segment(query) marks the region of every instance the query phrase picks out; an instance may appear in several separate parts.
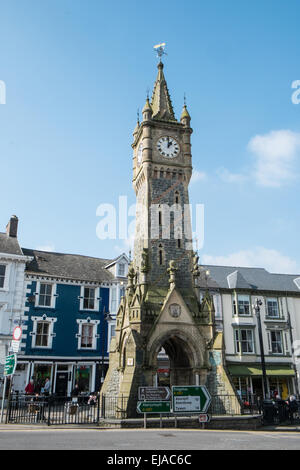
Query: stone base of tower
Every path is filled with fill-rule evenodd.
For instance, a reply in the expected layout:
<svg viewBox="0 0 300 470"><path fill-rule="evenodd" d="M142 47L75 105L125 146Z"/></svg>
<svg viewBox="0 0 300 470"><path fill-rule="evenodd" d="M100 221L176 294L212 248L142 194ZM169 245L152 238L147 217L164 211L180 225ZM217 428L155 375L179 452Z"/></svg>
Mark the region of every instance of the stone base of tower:
<svg viewBox="0 0 300 470"><path fill-rule="evenodd" d="M211 369L208 375L207 382L207 387L213 398L213 406L219 414L240 414L241 410L241 403L238 397L229 375L226 370L224 353L223 334L222 332L218 332L215 337L212 348L209 352L209 360L211 365Z"/></svg>

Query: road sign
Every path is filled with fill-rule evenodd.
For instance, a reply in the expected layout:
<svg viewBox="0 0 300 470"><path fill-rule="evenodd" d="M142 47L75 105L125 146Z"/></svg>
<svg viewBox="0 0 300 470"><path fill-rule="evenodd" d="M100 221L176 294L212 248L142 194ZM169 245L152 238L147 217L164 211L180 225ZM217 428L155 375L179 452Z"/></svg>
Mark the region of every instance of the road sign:
<svg viewBox="0 0 300 470"><path fill-rule="evenodd" d="M171 409L171 402L164 401L158 402L159 401L154 401L152 402L138 402L137 405L137 412L140 413L149 413L153 414L170 413Z"/></svg>
<svg viewBox="0 0 300 470"><path fill-rule="evenodd" d="M22 330L20 326L16 326L13 331L13 340L18 341L22 340L21 339L22 334Z"/></svg>
<svg viewBox="0 0 300 470"><path fill-rule="evenodd" d="M139 387L138 394L138 399L142 401L167 401L170 399L171 393L169 388L167 387Z"/></svg>
<svg viewBox="0 0 300 470"><path fill-rule="evenodd" d="M16 368L17 362L17 358L16 354L12 354L8 356L6 356L4 370L4 376L9 376L14 374Z"/></svg>
<svg viewBox="0 0 300 470"><path fill-rule="evenodd" d="M210 420L210 416L206 414L200 414L199 417L199 422L202 423L208 423Z"/></svg>
<svg viewBox="0 0 300 470"><path fill-rule="evenodd" d="M201 413L206 413L211 401L211 397L206 387L204 386L172 386L172 392L173 412L182 413L186 412Z"/></svg>
<svg viewBox="0 0 300 470"><path fill-rule="evenodd" d="M12 340L11 343L11 348L14 353L18 353L19 351L20 345L20 341L14 340Z"/></svg>

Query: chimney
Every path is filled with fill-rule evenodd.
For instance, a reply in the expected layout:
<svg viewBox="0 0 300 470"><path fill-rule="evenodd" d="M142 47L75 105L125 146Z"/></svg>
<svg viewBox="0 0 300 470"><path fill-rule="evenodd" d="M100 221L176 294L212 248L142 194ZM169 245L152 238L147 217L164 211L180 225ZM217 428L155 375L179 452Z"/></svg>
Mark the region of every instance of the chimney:
<svg viewBox="0 0 300 470"><path fill-rule="evenodd" d="M16 238L17 237L18 225L18 217L15 215L13 215L8 223L6 227L6 230L7 236Z"/></svg>

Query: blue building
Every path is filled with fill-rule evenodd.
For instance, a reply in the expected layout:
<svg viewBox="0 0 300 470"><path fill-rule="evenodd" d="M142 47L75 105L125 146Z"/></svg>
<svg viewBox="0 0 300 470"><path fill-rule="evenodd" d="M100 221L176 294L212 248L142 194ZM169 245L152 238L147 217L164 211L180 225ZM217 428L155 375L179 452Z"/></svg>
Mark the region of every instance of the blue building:
<svg viewBox="0 0 300 470"><path fill-rule="evenodd" d="M42 387L47 376L51 383L51 392L61 395L69 395L77 382L80 391L84 393L99 389L104 378L108 365L109 346L111 337L114 336L115 320L120 299L124 292L129 260L124 253L114 260L102 259L78 255L56 253L27 249L22 249L24 255L33 259L26 265L25 278L27 285L25 312L22 319L23 325L22 347L18 359L18 367L14 380L14 390L23 391L30 378L34 377L37 388Z"/></svg>

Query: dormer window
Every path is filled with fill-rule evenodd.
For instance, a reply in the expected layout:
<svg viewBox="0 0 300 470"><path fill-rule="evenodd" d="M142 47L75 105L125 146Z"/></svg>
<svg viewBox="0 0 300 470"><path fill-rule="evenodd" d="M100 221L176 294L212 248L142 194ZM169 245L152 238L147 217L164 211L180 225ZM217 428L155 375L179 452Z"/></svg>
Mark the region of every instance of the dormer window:
<svg viewBox="0 0 300 470"><path fill-rule="evenodd" d="M125 264L123 263L119 263L118 266L118 276L120 276L124 277L125 275Z"/></svg>

